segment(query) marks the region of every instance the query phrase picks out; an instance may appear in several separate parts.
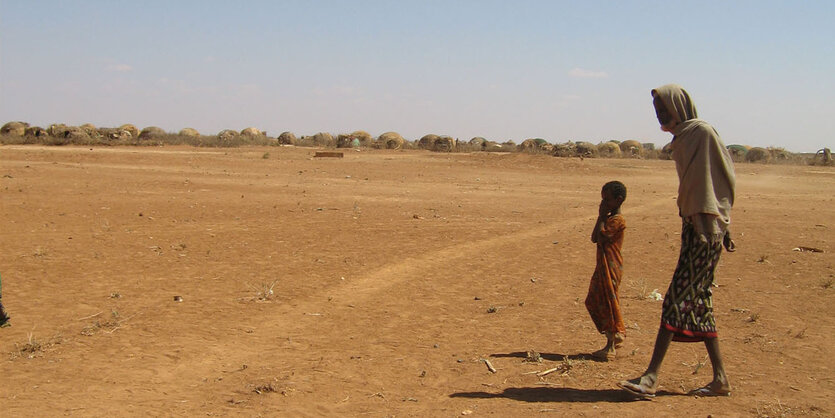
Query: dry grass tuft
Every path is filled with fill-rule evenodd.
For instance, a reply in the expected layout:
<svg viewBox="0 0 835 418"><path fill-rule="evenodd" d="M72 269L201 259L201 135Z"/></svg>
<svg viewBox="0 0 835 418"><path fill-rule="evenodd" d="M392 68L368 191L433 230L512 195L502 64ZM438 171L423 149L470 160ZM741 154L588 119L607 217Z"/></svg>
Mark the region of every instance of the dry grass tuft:
<svg viewBox="0 0 835 418"><path fill-rule="evenodd" d="M10 359L14 360L18 358L27 358L31 359L40 356L51 348L61 343L63 339L61 335L57 334L50 338L44 341L37 339L31 331L28 335L28 341L22 344L15 343L15 351L10 352Z"/></svg>

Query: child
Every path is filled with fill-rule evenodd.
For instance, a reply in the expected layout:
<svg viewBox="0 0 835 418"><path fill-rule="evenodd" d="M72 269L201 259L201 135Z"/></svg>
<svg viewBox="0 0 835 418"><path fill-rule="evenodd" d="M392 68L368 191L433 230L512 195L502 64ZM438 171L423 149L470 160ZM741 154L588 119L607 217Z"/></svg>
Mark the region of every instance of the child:
<svg viewBox="0 0 835 418"><path fill-rule="evenodd" d="M599 215L591 235L591 241L597 244L596 267L590 282L589 291L585 304L598 331L607 337L607 346L591 354L596 358L607 361L613 359L616 353L615 349L622 345L625 330L619 304L618 289L621 281L623 261L621 251L625 227L625 222L620 209L626 197L626 189L623 183L615 180L604 184L601 193L602 200L599 207Z"/></svg>
<svg viewBox="0 0 835 418"><path fill-rule="evenodd" d="M6 312L2 304L2 286L1 277L0 279L0 328L11 326L10 321L9 323L10 318Z"/></svg>

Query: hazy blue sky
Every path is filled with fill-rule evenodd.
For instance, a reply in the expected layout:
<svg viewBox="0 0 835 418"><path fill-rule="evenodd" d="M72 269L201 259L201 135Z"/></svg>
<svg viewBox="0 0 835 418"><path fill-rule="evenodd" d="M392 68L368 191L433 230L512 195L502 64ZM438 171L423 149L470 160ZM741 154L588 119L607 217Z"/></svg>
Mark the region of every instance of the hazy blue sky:
<svg viewBox="0 0 835 418"><path fill-rule="evenodd" d="M650 89L674 81L689 90L702 118L716 126L726 143L784 147L793 151L814 151L824 146L835 148L835 1L454 1L315 1L108 0L88 1L0 0L0 123L19 119L41 127L57 122L72 124L159 126L171 132L190 126L205 134L254 126L273 136L288 129L298 135L366 130L374 136L393 129L411 140L432 132L467 140L477 135L499 141L542 137L551 142L637 139L664 145L670 137L659 130L651 104Z"/></svg>

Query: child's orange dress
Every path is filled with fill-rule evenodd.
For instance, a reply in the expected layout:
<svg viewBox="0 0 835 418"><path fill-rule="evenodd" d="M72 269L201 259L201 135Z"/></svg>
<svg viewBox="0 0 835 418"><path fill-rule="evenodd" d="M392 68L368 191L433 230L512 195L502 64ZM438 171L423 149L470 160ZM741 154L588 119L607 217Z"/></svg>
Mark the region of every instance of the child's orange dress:
<svg viewBox="0 0 835 418"><path fill-rule="evenodd" d="M623 216L618 214L607 218L601 231L608 239L605 243L597 242L597 260L596 267L590 282L589 291L585 303L588 311L599 332L624 333L625 329L619 303L619 296L618 291L622 277L623 260L621 252L626 225Z"/></svg>

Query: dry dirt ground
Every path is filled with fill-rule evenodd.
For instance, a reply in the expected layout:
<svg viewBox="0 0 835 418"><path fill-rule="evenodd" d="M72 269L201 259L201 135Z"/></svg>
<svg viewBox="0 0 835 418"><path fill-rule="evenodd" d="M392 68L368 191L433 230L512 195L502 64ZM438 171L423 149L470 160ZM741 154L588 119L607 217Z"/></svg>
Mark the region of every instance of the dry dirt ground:
<svg viewBox="0 0 835 418"><path fill-rule="evenodd" d="M14 325L0 331L0 416L21 416L496 416L698 415L729 416L834 415L835 411L835 264L832 234L835 229L835 169L818 167L737 164L738 188L733 224L739 251L722 256L714 302L722 349L733 388L731 398L695 398L685 393L711 380L704 345L673 343L661 373L662 393L652 401L635 401L616 388L615 381L639 375L648 364L662 304L650 296L655 289L663 295L677 260L680 224L675 203L677 180L672 161L570 159L520 154L444 154L421 151L345 151L344 158L312 158L316 149L291 147L223 149L2 146L0 150L0 269L3 299ZM630 188L624 208L627 226L622 304L628 328L626 344L614 362L595 362L586 355L604 345L583 307L596 250L588 239L603 183L616 178ZM802 246L824 251L793 251Z"/></svg>

